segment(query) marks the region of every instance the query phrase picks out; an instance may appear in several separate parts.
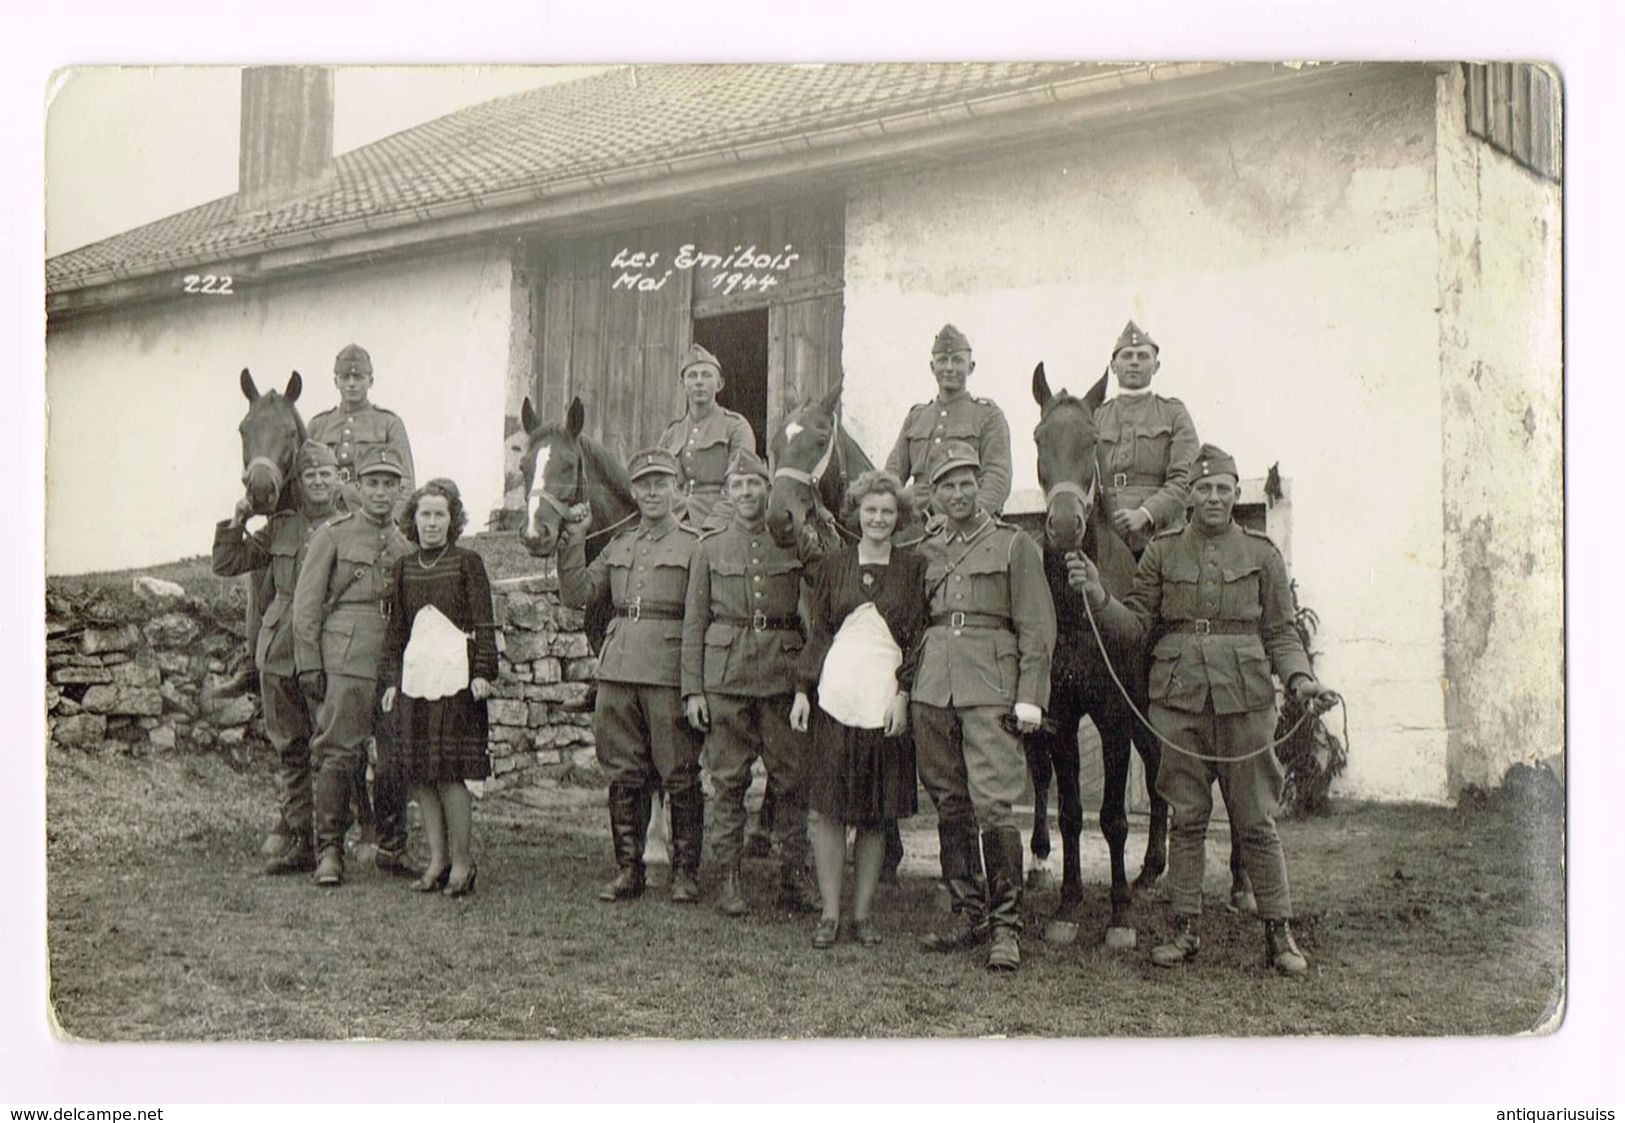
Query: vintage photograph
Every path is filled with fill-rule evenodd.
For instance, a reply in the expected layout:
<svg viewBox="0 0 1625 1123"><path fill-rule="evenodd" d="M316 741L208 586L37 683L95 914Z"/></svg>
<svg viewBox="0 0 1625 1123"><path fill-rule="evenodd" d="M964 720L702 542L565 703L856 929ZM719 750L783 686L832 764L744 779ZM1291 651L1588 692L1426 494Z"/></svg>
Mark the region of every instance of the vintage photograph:
<svg viewBox="0 0 1625 1123"><path fill-rule="evenodd" d="M1562 79L1541 62L1003 62L427 67L82 67L53 78L46 128L46 917L52 1031L86 1041L679 1040L1544 1035L1561 1026L1567 995Z"/></svg>

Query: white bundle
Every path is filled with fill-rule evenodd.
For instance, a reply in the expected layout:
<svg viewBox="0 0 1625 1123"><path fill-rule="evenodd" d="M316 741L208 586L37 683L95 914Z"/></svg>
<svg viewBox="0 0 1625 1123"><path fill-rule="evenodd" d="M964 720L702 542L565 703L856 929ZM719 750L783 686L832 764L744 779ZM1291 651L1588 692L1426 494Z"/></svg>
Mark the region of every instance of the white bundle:
<svg viewBox="0 0 1625 1123"><path fill-rule="evenodd" d="M845 619L834 638L824 662L818 688L818 706L834 719L851 728L879 729L884 727L886 714L897 693L895 673L902 660L902 653L884 620L872 603L865 603L853 610Z"/></svg>
<svg viewBox="0 0 1625 1123"><path fill-rule="evenodd" d="M433 700L453 695L468 687L470 680L468 649L469 636L433 605L425 605L417 614L411 626L411 636L404 653L401 692L411 697L426 700Z"/></svg>

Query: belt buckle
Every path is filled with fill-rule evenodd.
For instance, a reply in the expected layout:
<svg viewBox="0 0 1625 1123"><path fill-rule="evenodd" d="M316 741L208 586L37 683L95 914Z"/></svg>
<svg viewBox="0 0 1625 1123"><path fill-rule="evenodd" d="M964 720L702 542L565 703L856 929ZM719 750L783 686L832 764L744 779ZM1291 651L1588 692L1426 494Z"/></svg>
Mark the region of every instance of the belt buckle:
<svg viewBox="0 0 1625 1123"><path fill-rule="evenodd" d="M1195 634L1202 636L1206 636L1211 634L1211 621L1207 619L1197 619L1193 621Z"/></svg>
<svg viewBox="0 0 1625 1123"><path fill-rule="evenodd" d="M1128 477L1126 473L1116 473L1113 477L1113 486L1119 488L1128 487Z"/></svg>
<svg viewBox="0 0 1625 1123"><path fill-rule="evenodd" d="M635 598L626 608L626 616L628 620L635 622L640 619L641 611L641 596Z"/></svg>
<svg viewBox="0 0 1625 1123"><path fill-rule="evenodd" d="M955 611L950 614L949 624L951 628L955 629L956 631L964 628L966 615L965 611Z"/></svg>
<svg viewBox="0 0 1625 1123"><path fill-rule="evenodd" d="M751 621L751 626L754 631L761 632L767 630L767 617L764 610L757 610L752 614Z"/></svg>

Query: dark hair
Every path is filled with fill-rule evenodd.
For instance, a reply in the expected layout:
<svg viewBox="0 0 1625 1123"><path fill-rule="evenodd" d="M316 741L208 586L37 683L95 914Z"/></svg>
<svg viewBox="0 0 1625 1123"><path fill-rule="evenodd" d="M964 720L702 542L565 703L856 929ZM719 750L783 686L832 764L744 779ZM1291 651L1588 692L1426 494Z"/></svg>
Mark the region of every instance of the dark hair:
<svg viewBox="0 0 1625 1123"><path fill-rule="evenodd" d="M849 486L845 503L847 516L855 514L862 500L872 494L888 494L893 496L897 507L899 527L908 520L913 510L913 497L896 475L883 469L872 469L861 473Z"/></svg>
<svg viewBox="0 0 1625 1123"><path fill-rule="evenodd" d="M457 485L450 478L434 478L421 486L412 494L401 516L401 530L408 539L415 544L419 542L415 517L421 498L431 495L447 499L451 522L448 530L447 544L453 544L458 540L467 524L467 516Z"/></svg>

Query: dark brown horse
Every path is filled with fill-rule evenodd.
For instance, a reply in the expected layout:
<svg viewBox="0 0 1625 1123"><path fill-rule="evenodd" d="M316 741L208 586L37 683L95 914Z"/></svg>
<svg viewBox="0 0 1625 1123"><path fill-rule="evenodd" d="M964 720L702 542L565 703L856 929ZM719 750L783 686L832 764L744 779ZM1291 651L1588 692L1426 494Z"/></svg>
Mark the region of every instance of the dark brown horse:
<svg viewBox="0 0 1625 1123"><path fill-rule="evenodd" d="M238 384L249 403L249 410L238 426L242 441L243 483L254 514L267 515L278 510L292 510L298 505L296 462L297 455L306 438L305 426L294 404L302 392L302 379L297 371L292 372L284 391L259 392L248 369L243 368Z"/></svg>
<svg viewBox="0 0 1625 1123"><path fill-rule="evenodd" d="M521 539L533 556L550 557L556 553L559 530L566 511L583 502L590 508L585 551L589 565L603 550L619 528L629 524L638 512L625 468L605 447L584 434L585 408L579 397L572 399L563 426L544 424L527 398L522 404L521 423L527 433L527 445L521 461L527 504ZM594 652L600 650L612 611L605 603L588 608L584 627Z"/></svg>
<svg viewBox="0 0 1625 1123"><path fill-rule="evenodd" d="M1052 775L1057 789L1063 864L1060 907L1046 930L1046 939L1066 942L1074 938L1082 895L1080 843L1083 815L1080 787L1079 722L1088 715L1100 734L1105 781L1098 822L1111 854L1111 912L1105 941L1109 947L1133 947L1136 938L1131 915L1132 893L1124 868L1128 826L1125 802L1132 742L1141 755L1151 791L1151 824L1143 865L1134 887L1150 887L1166 866L1167 805L1153 789L1161 751L1149 734L1137 734L1136 720L1109 675L1080 596L1067 585L1066 554L1081 551L1095 562L1106 590L1121 599L1131 590L1136 565L1131 551L1111 525L1099 481L1094 414L1105 396L1104 376L1081 400L1064 391L1052 394L1041 362L1033 373L1032 392L1042 414L1034 435L1038 453L1038 476L1046 497L1045 570L1055 605L1059 637L1053 658L1050 712L1056 731L1031 734L1025 743L1035 790L1034 855L1048 856L1047 799ZM1141 649L1121 636L1101 634L1112 663L1143 713L1145 709L1145 673Z"/></svg>

